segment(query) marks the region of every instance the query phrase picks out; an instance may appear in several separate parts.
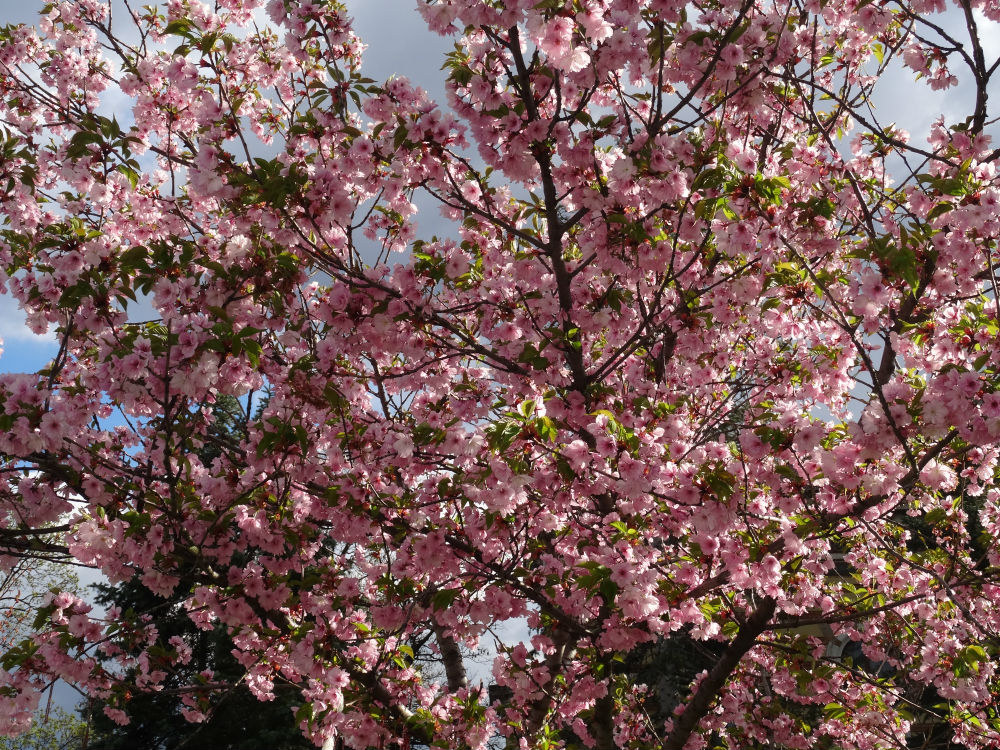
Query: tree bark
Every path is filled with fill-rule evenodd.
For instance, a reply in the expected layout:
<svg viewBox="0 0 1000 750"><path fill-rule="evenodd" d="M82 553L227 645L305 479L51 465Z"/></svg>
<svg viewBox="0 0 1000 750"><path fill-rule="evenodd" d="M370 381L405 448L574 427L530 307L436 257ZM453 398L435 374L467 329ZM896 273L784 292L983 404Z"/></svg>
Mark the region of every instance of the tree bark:
<svg viewBox="0 0 1000 750"><path fill-rule="evenodd" d="M662 750L681 750L688 740L700 721L707 713L724 685L743 657L756 643L757 637L766 630L776 608L776 601L767 596L746 620L740 628L734 639L715 665L690 698L681 714L675 719L673 727L662 746Z"/></svg>
<svg viewBox="0 0 1000 750"><path fill-rule="evenodd" d="M468 686L467 676L460 648L456 639L434 620L431 625L439 647L446 676L449 691L453 693L460 689Z"/></svg>

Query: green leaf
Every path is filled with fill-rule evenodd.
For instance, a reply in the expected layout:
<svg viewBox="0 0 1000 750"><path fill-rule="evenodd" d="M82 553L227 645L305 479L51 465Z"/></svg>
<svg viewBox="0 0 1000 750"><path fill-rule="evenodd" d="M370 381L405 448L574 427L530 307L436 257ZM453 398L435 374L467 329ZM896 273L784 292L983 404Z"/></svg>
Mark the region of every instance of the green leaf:
<svg viewBox="0 0 1000 750"><path fill-rule="evenodd" d="M139 173L134 169L126 165L119 165L115 170L127 178L132 188L135 189L139 181Z"/></svg>
<svg viewBox="0 0 1000 750"><path fill-rule="evenodd" d="M619 586L609 578L604 579L599 586L599 590L603 598L608 602L612 602L619 593Z"/></svg>
<svg viewBox="0 0 1000 750"><path fill-rule="evenodd" d="M404 125L400 125L394 133L393 140L394 150L399 150L406 140L408 134L408 130Z"/></svg>
<svg viewBox="0 0 1000 750"><path fill-rule="evenodd" d="M932 220L953 210L954 208L953 204L949 203L939 203L932 208L930 212L928 212L927 219Z"/></svg>
<svg viewBox="0 0 1000 750"><path fill-rule="evenodd" d="M190 36L189 33L192 27L192 22L186 18L179 18L168 23L164 31L164 35L177 35Z"/></svg>
<svg viewBox="0 0 1000 750"><path fill-rule="evenodd" d="M522 432L522 427L519 423L510 421L502 421L491 428L488 432L488 441L491 448L501 453L507 451L513 443Z"/></svg>
<svg viewBox="0 0 1000 750"><path fill-rule="evenodd" d="M457 588L447 588L435 592L432 598L432 604L435 610L446 610L456 601L462 592L462 590Z"/></svg>
<svg viewBox="0 0 1000 750"><path fill-rule="evenodd" d="M261 345L257 341L251 340L246 340L243 344L243 350L250 364L255 368L259 366L262 349Z"/></svg>
<svg viewBox="0 0 1000 750"><path fill-rule="evenodd" d="M888 238L883 237L868 243L873 253L884 262L893 275L904 280L912 290L918 289L919 283L919 272L916 255L913 250L905 246L899 247Z"/></svg>
<svg viewBox="0 0 1000 750"><path fill-rule="evenodd" d="M556 442L558 438L558 429L552 419L546 416L537 419L532 423L534 428L540 439L549 442Z"/></svg>
<svg viewBox="0 0 1000 750"><path fill-rule="evenodd" d="M0 664L5 670L10 671L22 665L38 651L39 646L33 641L29 639L25 639L15 646L10 649L0 657ZM43 622L43 626L47 623Z"/></svg>
<svg viewBox="0 0 1000 750"><path fill-rule="evenodd" d="M698 190L717 188L721 186L725 179L725 172L723 168L719 167L716 167L704 170L698 174L692 184L692 191Z"/></svg>

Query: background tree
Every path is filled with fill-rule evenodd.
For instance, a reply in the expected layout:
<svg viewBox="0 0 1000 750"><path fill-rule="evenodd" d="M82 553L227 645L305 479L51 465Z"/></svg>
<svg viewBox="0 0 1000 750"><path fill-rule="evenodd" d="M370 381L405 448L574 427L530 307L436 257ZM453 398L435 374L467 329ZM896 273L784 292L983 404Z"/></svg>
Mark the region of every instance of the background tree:
<svg viewBox="0 0 1000 750"><path fill-rule="evenodd" d="M66 711L58 707L49 709L47 717L44 712L37 716L28 731L15 737L0 737L0 750L77 750L84 746L83 742L86 731L85 723L80 716Z"/></svg>
<svg viewBox="0 0 1000 750"><path fill-rule="evenodd" d="M181 747L244 750L290 750L315 746L304 738L295 715L300 699L292 684L276 684L274 700L259 702L241 682L247 668L233 656L234 644L227 629L219 623L208 629L196 628L182 606L183 597L156 595L136 580L116 584L97 584L96 603L107 609L111 607L153 617L160 640L190 651L191 657L185 668L172 671L158 692L134 692L128 702L129 724L121 726L104 715L100 701L82 708L81 713L89 713L93 717L88 747L92 750L168 750ZM226 448L244 439L251 406L249 400L245 407L232 396L221 395L213 406L213 418L198 458L209 465L226 452ZM228 686L202 723L190 723L183 720L185 687L200 682Z"/></svg>
<svg viewBox="0 0 1000 750"><path fill-rule="evenodd" d="M80 591L80 585L78 577L72 568L59 561L52 560L31 551L22 551L17 556L11 557L5 561L10 567L0 571L0 650L5 651L31 635L33 623L38 611L47 601L53 591ZM39 536L40 543L48 545L57 545L60 539L49 539Z"/></svg>
<svg viewBox="0 0 1000 750"><path fill-rule="evenodd" d="M82 589L76 570L67 558L59 531L52 531L51 526L35 529L25 535L15 533L7 537L4 557L0 561L0 664L6 660L9 653L23 653L23 648L31 648L30 640L35 629L39 610L45 607L58 592L80 593ZM52 698L55 685L54 679L42 687L46 690L46 704L33 718L30 732L6 743L0 737L0 748L35 748L67 746L79 739L83 725L79 719L59 709L53 714Z"/></svg>
<svg viewBox="0 0 1000 750"><path fill-rule="evenodd" d="M0 39L2 264L34 327L55 327L61 352L42 373L0 376L0 500L8 510L3 538L20 542L79 503L66 534L66 553L181 606L197 628L228 631L250 693L267 701L285 680L300 690L302 730L319 744L481 747L498 731L511 746L871 748L905 747L928 696L967 748L998 744L996 666L1000 445L1000 306L995 274L1000 194L989 136L995 62L987 61L980 24L1000 17L993 2L958 2L961 43L934 3L834 0L821 4L748 0L442 0L420 4L431 29L458 37L446 64L450 113L402 77L380 84L362 77L359 42L338 2L175 0L118 17L112 4L52 2L35 29L7 28ZM0 722L15 730L30 712L34 689L58 675L104 701L107 718L124 723L134 690L153 691L187 671L195 655L164 635L151 613L115 611L98 620L77 597L61 594L40 611L33 642L7 652ZM934 122L925 142L877 119L879 75L897 58L935 89L965 82L970 115ZM529 643L501 644L492 677L508 698L490 707L466 673L463 651L516 617L532 627ZM639 680L642 651L675 639L694 662L671 708ZM234 441L211 436L220 396L243 397L266 386L273 396ZM201 722L231 685L207 681L184 690L185 717ZM445 678L423 679L411 643L434 636ZM435 203L451 226L429 237L416 232L416 197ZM860 655L833 660L824 632ZM112 95L133 118L108 117L100 102Z"/></svg>

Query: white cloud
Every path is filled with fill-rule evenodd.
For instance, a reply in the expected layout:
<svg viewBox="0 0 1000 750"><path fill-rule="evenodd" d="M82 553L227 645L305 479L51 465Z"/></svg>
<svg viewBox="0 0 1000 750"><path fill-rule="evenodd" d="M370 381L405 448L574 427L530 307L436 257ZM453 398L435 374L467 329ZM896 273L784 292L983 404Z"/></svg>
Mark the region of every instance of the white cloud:
<svg viewBox="0 0 1000 750"><path fill-rule="evenodd" d="M354 30L367 46L363 59L362 73L380 82L393 75L404 76L423 88L442 106L446 100L441 69L446 53L453 50L454 40L430 32L413 4L409 10L401 9L399 0L346 0L346 5L355 22Z"/></svg>
<svg viewBox="0 0 1000 750"><path fill-rule="evenodd" d="M973 13L979 32L979 37L984 54L987 67L993 64L1000 55L1000 23L987 19L979 9L974 9Z"/></svg>
<svg viewBox="0 0 1000 750"><path fill-rule="evenodd" d="M39 335L32 332L25 323L25 315L14 298L5 294L0 294L0 339L7 341L32 341L48 343L55 340L54 332L50 331L45 334Z"/></svg>

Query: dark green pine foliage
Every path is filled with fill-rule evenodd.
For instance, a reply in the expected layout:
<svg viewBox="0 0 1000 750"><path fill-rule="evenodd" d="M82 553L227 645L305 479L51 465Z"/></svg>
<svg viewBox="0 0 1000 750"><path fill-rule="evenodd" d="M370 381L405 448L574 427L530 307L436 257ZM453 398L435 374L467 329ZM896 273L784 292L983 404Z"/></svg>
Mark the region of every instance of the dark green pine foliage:
<svg viewBox="0 0 1000 750"><path fill-rule="evenodd" d="M163 642L176 634L192 648L192 661L169 677L161 693L133 694L126 707L131 724L120 727L104 715L102 703L95 701L89 708L91 722L88 750L172 750L181 748L223 750L302 750L315 746L303 737L293 711L301 700L297 688L275 681L275 700L268 702L259 702L239 680L245 671L232 655L233 642L222 626L203 632L193 625L180 605L182 596L166 599L154 594L135 580L120 585L97 585L97 602L105 607L114 606L153 616ZM246 431L245 410L233 397L220 397L214 408L212 428L205 445L199 452L201 460L208 466ZM206 668L214 671L213 681L235 683L234 687L216 704L207 721L199 724L190 723L183 718L180 688L194 681L194 676ZM87 705L81 707L81 713L87 715Z"/></svg>
<svg viewBox="0 0 1000 750"><path fill-rule="evenodd" d="M244 671L232 655L233 643L223 627L207 632L196 629L176 602L167 601L151 593L140 584L132 582L115 586L101 586L98 601L105 606L113 605L152 613L162 637L181 636L193 651L193 658L187 667L169 677L162 692L134 694L126 709L132 723L120 727L105 716L99 703L91 706L91 733L88 750L171 750L178 748L232 750L293 750L315 747L304 739L294 717L294 709L300 700L297 689L275 682L276 699L270 702L259 702L243 684L237 684L215 707L207 721L199 724L188 723L181 714L181 694L173 690L189 683L193 676L205 668L215 670L213 681L237 683Z"/></svg>

